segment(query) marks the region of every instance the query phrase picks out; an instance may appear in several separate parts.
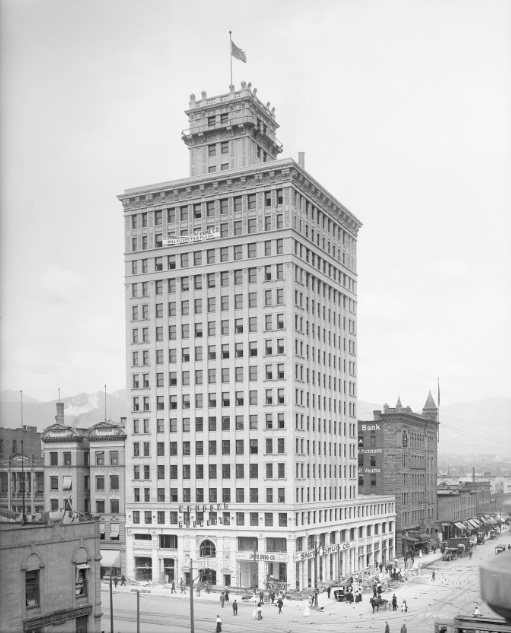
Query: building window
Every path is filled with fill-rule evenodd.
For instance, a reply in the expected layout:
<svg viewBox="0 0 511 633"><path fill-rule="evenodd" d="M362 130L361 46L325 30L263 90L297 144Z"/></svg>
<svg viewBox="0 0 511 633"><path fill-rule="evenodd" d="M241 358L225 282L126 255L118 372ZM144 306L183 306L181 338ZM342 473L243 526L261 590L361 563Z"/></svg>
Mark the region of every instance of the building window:
<svg viewBox="0 0 511 633"><path fill-rule="evenodd" d="M39 570L34 570L25 572L25 584L26 604L27 608L33 608L39 606L40 602L40 585Z"/></svg>
<svg viewBox="0 0 511 633"><path fill-rule="evenodd" d="M103 451L96 451L96 465L100 465L102 466L105 464L104 453Z"/></svg>

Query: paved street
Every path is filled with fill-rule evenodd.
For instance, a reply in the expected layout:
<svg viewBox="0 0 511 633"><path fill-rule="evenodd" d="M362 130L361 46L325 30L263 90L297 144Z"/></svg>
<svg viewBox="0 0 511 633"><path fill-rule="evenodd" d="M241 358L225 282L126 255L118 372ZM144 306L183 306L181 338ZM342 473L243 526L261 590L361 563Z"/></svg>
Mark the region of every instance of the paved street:
<svg viewBox="0 0 511 633"><path fill-rule="evenodd" d="M310 616L304 616L305 603L292 602L286 603L282 615L278 615L277 608L272 606L263 607L263 621L253 621L252 616L253 605L241 604L236 618L231 611L232 599L222 610L216 593L208 595L203 592L199 598L194 597L195 611L195 633L205 633L214 632L216 615L221 615L224 633L264 631L295 633L322 631L370 632L375 631L383 633L386 620L389 624L391 633L398 633L402 624L406 620L409 633L432 633L434 620L438 617L449 617L459 612L472 613L477 602L484 616L491 613L488 607L480 602L478 567L481 562L494 556L494 545L511 543L511 533L477 547L471 561L468 557L445 563L437 559L430 563L421 576L416 576L404 583L396 593L400 605L403 598L408 602L409 612L405 615L400 612L384 611L373 615L369 602L369 594L364 594L362 603L350 605L343 603L336 603L324 594L320 595L320 606L325 607L321 613L312 611ZM141 594L141 633L182 633L190 631L190 618L189 595L171 595L169 589L151 588L151 594ZM114 633L136 633L136 594L131 592L131 588L118 587L114 592ZM103 585L102 598L103 610L102 631L110 632L108 587ZM431 581L432 569L436 571L436 582ZM382 596L390 599L393 593Z"/></svg>

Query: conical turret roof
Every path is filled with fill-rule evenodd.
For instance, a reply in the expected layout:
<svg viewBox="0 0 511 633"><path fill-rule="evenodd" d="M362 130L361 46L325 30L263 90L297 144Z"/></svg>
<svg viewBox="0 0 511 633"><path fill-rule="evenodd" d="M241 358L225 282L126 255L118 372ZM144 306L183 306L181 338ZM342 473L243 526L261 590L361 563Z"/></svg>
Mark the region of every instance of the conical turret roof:
<svg viewBox="0 0 511 633"><path fill-rule="evenodd" d="M429 391L428 397L426 402L423 408L423 411L428 410L433 410L437 411L438 409L432 396L431 391Z"/></svg>
<svg viewBox="0 0 511 633"><path fill-rule="evenodd" d="M396 404L396 408L402 408L402 404L400 399L400 395L398 398L398 400Z"/></svg>

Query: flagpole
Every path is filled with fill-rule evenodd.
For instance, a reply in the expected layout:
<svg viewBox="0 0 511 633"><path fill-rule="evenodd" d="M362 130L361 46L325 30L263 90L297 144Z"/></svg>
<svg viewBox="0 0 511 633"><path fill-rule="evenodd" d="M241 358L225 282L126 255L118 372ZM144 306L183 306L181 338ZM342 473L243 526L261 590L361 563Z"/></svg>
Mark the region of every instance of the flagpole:
<svg viewBox="0 0 511 633"><path fill-rule="evenodd" d="M437 435L437 442L439 442L439 438L440 420L440 394L439 377L437 377L437 390L438 410L438 425L437 430L438 428Z"/></svg>
<svg viewBox="0 0 511 633"><path fill-rule="evenodd" d="M230 65L230 85L234 84L233 83L232 78L232 31L229 31L230 39L229 49Z"/></svg>

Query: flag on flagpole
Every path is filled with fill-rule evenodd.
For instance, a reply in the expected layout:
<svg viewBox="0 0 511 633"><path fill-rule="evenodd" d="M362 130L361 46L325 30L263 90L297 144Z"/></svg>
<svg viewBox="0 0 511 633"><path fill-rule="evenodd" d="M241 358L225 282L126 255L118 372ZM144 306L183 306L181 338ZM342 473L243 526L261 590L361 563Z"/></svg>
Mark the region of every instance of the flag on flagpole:
<svg viewBox="0 0 511 633"><path fill-rule="evenodd" d="M243 50L236 46L236 45L231 39L231 53L233 57L245 63L247 62L247 58L245 53Z"/></svg>

